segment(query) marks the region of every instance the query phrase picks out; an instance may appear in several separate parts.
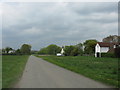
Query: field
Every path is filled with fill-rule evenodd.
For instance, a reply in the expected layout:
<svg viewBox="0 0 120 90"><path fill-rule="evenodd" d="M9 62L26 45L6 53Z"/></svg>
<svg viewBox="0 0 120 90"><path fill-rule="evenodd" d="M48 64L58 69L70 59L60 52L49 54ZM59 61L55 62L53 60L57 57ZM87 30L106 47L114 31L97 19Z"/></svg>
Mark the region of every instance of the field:
<svg viewBox="0 0 120 90"><path fill-rule="evenodd" d="M0 54L0 90L2 87L2 56Z"/></svg>
<svg viewBox="0 0 120 90"><path fill-rule="evenodd" d="M24 56L26 55L20 56L18 56L14 55L16 56L8 55L3 55L2 58L2 87L5 88L9 88L13 86L21 76L24 69L26 63L29 56Z"/></svg>
<svg viewBox="0 0 120 90"><path fill-rule="evenodd" d="M43 59L55 64L70 70L83 75L90 78L104 83L107 84L117 87L119 87L118 84L118 59L116 58L98 58L87 56L67 56L63 57L51 56L36 56L42 58L43 58ZM120 68L119 69L120 71ZM120 76L120 73L119 74Z"/></svg>

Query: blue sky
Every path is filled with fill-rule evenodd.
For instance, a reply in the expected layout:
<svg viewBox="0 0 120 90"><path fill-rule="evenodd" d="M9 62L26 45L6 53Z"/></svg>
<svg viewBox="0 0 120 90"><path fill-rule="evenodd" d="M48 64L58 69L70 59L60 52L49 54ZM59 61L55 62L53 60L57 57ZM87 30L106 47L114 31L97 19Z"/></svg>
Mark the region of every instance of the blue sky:
<svg viewBox="0 0 120 90"><path fill-rule="evenodd" d="M50 44L56 44L60 46L67 45L74 45L89 39L95 39L99 41L100 41L105 37L110 35L114 35L118 34L118 21L117 23L118 17L118 3L116 2L110 2L112 3L104 2L79 2L74 3L74 2L69 3L57 2L50 2L42 3L44 2L35 3L29 2L31 3L23 3L17 2L19 3L15 3L9 2L11 3L3 3L2 8L2 13L3 11L2 18L2 44L3 48L7 46L9 46L15 49L20 48L21 45L25 43L30 44L32 45L32 49L37 50Z"/></svg>

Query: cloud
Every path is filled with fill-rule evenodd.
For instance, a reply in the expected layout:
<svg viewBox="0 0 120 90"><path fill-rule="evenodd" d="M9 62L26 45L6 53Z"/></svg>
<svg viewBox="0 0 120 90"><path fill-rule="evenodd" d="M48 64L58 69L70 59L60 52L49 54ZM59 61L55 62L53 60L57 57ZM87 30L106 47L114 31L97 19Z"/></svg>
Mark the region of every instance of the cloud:
<svg viewBox="0 0 120 90"><path fill-rule="evenodd" d="M73 9L76 13L81 14L85 14L83 15L87 14L87 15L95 12L96 14L96 12L99 13L105 13L116 12L118 8L118 3L112 2L113 3L109 2L100 2L102 3L94 2L88 2L84 3L84 2L80 4L78 3L70 3L69 6L71 9L72 11Z"/></svg>
<svg viewBox="0 0 120 90"><path fill-rule="evenodd" d="M95 39L100 40L108 35L117 34L117 18L118 20L117 13L117 3L89 3L64 3L60 2L52 3L42 3L44 2L38 3L34 3L30 2L32 3L4 3L3 6L3 23L2 21L3 27L3 47L10 46L14 48L19 48L21 44L27 43L32 45L34 50L35 49L39 49L50 44L56 44L62 46L62 45L77 44L77 43L85 41L87 39Z"/></svg>

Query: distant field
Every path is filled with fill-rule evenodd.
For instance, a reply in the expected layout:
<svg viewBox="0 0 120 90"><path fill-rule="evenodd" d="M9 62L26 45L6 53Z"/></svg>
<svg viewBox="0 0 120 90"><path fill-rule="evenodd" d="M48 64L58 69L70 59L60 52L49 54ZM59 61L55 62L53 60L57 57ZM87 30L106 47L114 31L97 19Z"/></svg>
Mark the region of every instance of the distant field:
<svg viewBox="0 0 120 90"><path fill-rule="evenodd" d="M56 56L39 56L37 57L43 58L43 59L55 64L70 70L78 73L91 78L95 80L100 81L107 84L112 85L116 87L118 87L118 59L116 58L98 58L87 56L74 56L76 57L72 56L58 57ZM120 68L119 69L120 71ZM120 73L119 74L120 76Z"/></svg>
<svg viewBox="0 0 120 90"><path fill-rule="evenodd" d="M7 55L3 55L2 58L2 87L4 88L8 88L12 87L21 76L24 69L24 68L29 56L17 56Z"/></svg>

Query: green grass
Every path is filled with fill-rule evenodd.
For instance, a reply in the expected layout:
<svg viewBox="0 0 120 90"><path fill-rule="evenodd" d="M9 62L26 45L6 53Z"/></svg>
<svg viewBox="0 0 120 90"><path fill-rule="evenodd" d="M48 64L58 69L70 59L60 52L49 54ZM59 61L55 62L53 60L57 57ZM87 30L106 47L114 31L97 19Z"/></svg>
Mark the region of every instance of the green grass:
<svg viewBox="0 0 120 90"><path fill-rule="evenodd" d="M118 84L118 59L116 58L98 58L87 56L74 56L76 57L72 56L59 57L55 56L39 56L37 57L43 58L43 59L55 64L70 70L83 75L90 78L104 83L110 85L117 87L119 87ZM120 68L119 69L120 71ZM120 73L119 74L120 76Z"/></svg>
<svg viewBox="0 0 120 90"><path fill-rule="evenodd" d="M2 55L0 55L0 90L2 87Z"/></svg>
<svg viewBox="0 0 120 90"><path fill-rule="evenodd" d="M24 69L24 68L29 56L24 56L26 55L20 56L18 56L14 55L16 56L12 55L14 56L10 55L3 55L2 58L2 88L9 88L13 87L13 86L18 80L21 76Z"/></svg>

